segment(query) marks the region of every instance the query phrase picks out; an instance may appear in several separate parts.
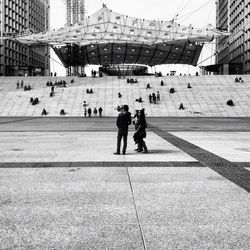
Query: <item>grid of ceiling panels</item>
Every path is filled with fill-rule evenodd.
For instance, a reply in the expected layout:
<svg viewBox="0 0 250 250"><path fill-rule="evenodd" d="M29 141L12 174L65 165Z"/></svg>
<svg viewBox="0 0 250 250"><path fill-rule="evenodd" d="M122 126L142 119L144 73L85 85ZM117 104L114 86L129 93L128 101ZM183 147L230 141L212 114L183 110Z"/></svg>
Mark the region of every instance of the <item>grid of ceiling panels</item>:
<svg viewBox="0 0 250 250"><path fill-rule="evenodd" d="M84 46L73 45L54 47L55 51L64 64L65 66L80 65L86 65L90 64L99 65L128 64L139 64L153 66L163 64L183 64L196 65L202 48L202 46L194 43L189 43L184 43L161 44L151 45L127 43L122 44L118 43L96 44L92 44Z"/></svg>

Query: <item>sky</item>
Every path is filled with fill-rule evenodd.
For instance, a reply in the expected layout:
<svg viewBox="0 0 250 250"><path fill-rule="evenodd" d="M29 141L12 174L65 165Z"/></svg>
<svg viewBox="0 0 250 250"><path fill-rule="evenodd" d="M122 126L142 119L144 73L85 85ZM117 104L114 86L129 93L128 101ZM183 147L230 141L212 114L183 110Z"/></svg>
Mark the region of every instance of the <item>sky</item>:
<svg viewBox="0 0 250 250"><path fill-rule="evenodd" d="M85 7L86 11L85 15L88 16L95 12L102 7L102 4L106 4L109 9L130 16L153 20L161 20L168 21L174 18L176 22L186 26L192 25L197 28L203 28L210 24L212 24L215 28L215 0L85 0ZM50 0L51 10L51 14L50 23L51 29L59 28L64 26L66 22L66 9L65 0ZM149 67L149 72L161 71L164 74L168 73L172 70L177 70L177 74L182 73L193 74L200 69L192 66L180 65L162 65L150 68ZM200 65L209 65L214 63L214 57L210 57L214 52L214 44L207 45L206 44L200 57L199 62L205 61ZM53 53L51 57L55 58L51 62L51 71L55 72L59 75L65 75L66 73L65 69L58 63L54 61L60 61ZM87 66L86 69L87 74L95 66Z"/></svg>

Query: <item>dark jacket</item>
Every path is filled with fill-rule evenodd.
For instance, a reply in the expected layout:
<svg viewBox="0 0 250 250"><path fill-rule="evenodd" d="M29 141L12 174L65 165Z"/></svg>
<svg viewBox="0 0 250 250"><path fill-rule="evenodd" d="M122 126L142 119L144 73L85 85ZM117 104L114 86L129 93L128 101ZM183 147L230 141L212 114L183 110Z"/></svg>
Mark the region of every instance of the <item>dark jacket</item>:
<svg viewBox="0 0 250 250"><path fill-rule="evenodd" d="M134 136L134 141L137 143L142 140L144 139L142 138L146 138L146 132L147 124L145 118L142 118L140 116L136 124L135 125L137 131L135 132L133 138Z"/></svg>
<svg viewBox="0 0 250 250"><path fill-rule="evenodd" d="M128 127L131 123L131 114L132 113L123 111L121 112L120 113L117 118L116 124L119 130L119 132L124 132L128 131Z"/></svg>

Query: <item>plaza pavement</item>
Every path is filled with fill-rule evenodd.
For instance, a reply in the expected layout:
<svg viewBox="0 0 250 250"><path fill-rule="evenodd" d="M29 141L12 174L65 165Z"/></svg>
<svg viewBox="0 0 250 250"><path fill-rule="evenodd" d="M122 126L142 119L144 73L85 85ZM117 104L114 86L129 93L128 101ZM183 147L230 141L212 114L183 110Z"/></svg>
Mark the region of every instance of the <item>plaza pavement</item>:
<svg viewBox="0 0 250 250"><path fill-rule="evenodd" d="M132 139L133 131L132 126L129 133L128 151L126 155L114 155L116 140L115 118L45 117L0 117L0 249L250 249L250 203L249 199L250 183L250 118L148 118L149 126L146 139L149 149L149 154L139 154L134 151L135 146Z"/></svg>

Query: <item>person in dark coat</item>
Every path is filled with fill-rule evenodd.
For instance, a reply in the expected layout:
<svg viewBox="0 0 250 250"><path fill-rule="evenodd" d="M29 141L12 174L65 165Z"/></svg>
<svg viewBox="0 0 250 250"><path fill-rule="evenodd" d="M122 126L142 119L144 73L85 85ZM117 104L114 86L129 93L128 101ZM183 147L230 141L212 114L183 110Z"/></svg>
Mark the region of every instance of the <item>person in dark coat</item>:
<svg viewBox="0 0 250 250"><path fill-rule="evenodd" d="M152 93L152 99L154 104L156 104L156 99L157 101L156 94L154 93Z"/></svg>
<svg viewBox="0 0 250 250"><path fill-rule="evenodd" d="M149 97L149 102L152 103L152 94L150 92Z"/></svg>
<svg viewBox="0 0 250 250"><path fill-rule="evenodd" d="M133 124L135 127L135 131L137 131L138 127L138 122L139 118L140 110L136 110L135 113L133 120ZM140 144L138 142L137 144L137 149L136 147L135 151L142 152L142 149Z"/></svg>
<svg viewBox="0 0 250 250"><path fill-rule="evenodd" d="M88 110L88 116L91 117L92 110L90 109L92 108L88 108L87 112Z"/></svg>
<svg viewBox="0 0 250 250"><path fill-rule="evenodd" d="M140 110L139 117L137 123L135 124L136 130L135 134L134 135L134 140L137 145L138 143L138 147L136 151L139 152L148 153L148 150L146 144L144 140L145 137L146 139L146 131L147 125L145 117L145 109L141 109L143 110Z"/></svg>
<svg viewBox="0 0 250 250"><path fill-rule="evenodd" d="M116 121L116 124L118 128L117 143L117 149L115 153L113 154L118 155L120 155L120 151L121 143L122 137L123 139L123 147L122 154L126 154L127 142L128 131L128 127L131 123L131 113L128 111L129 109L128 105L124 105L119 114Z"/></svg>
<svg viewBox="0 0 250 250"><path fill-rule="evenodd" d="M102 117L102 113L103 111L102 107L99 107L98 111L99 113L99 117Z"/></svg>

